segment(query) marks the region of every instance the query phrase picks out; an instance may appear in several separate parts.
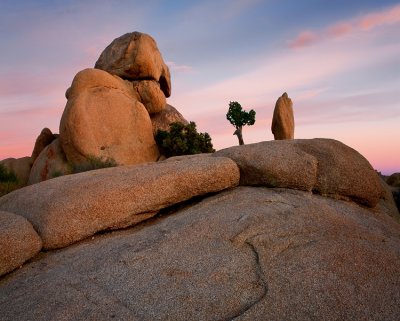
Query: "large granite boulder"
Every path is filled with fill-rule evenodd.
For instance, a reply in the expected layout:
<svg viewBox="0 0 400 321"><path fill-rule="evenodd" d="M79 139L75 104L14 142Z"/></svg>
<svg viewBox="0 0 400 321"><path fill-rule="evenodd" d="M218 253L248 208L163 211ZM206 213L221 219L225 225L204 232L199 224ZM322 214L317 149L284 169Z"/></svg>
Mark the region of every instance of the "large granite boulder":
<svg viewBox="0 0 400 321"><path fill-rule="evenodd" d="M154 137L157 134L158 130L169 131L170 129L170 124L176 122L177 122L181 123L185 125L189 124L189 123L178 110L174 107L168 104L167 104L164 109L160 112L151 115L151 119Z"/></svg>
<svg viewBox="0 0 400 321"><path fill-rule="evenodd" d="M237 163L241 171L241 185L262 185L272 187L292 188L314 192L319 194L336 198L350 199L364 205L374 207L385 194L379 177L367 160L358 152L342 143L331 139L315 139L293 140L271 141L232 147L218 151L214 155L220 157L229 157Z"/></svg>
<svg viewBox="0 0 400 321"><path fill-rule="evenodd" d="M12 172L16 175L18 182L17 181L18 186L24 186L27 184L33 162L31 157L24 157L20 158L9 158L1 160L0 162L7 170Z"/></svg>
<svg viewBox="0 0 400 321"><path fill-rule="evenodd" d="M342 320L397 321L400 314L400 226L379 209L367 209L354 203L327 198L302 191L256 187L240 187L211 197L171 215L131 229L100 235L65 249L45 253L32 263L0 280L0 310L3 321L42 320L229 320L247 321L261 320Z"/></svg>
<svg viewBox="0 0 400 321"><path fill-rule="evenodd" d="M37 158L32 167L28 181L28 185L34 184L43 181L60 176L66 175L71 173L71 169L69 164L63 151L60 145L59 139L57 138L51 143L47 146L44 149Z"/></svg>
<svg viewBox="0 0 400 321"><path fill-rule="evenodd" d="M161 90L167 98L171 95L171 84L169 68L164 62L160 52L154 39L150 36L146 34L138 32L132 32L116 38L112 42L101 54L94 67L100 69L125 79L132 80L153 80L159 83Z"/></svg>
<svg viewBox="0 0 400 321"><path fill-rule="evenodd" d="M37 254L40 250L42 246L42 243L40 238L31 225L25 218L11 213L0 210L0 276L13 270L21 266L25 262ZM1 308L0 309L0 315L2 315Z"/></svg>
<svg viewBox="0 0 400 321"><path fill-rule="evenodd" d="M0 210L8 211L25 217L30 221L42 239L44 249L50 249L64 247L102 230L126 227L140 222L153 216L161 209L197 196L220 191L224 189L236 186L239 182L239 170L236 164L228 158L200 157L181 161L153 163L134 166L124 166L104 169L60 177L26 187L6 195L0 198Z"/></svg>
<svg viewBox="0 0 400 321"><path fill-rule="evenodd" d="M89 158L94 157L100 159L113 159L120 165L128 165L156 161L160 155L152 133L152 124L147 109L137 100L137 95L130 83L125 82L117 76L113 76L104 71L93 69L85 69L76 75L67 93L68 99L60 124L60 143L68 161L75 166L85 162Z"/></svg>
<svg viewBox="0 0 400 321"><path fill-rule="evenodd" d="M48 128L44 128L41 132L37 138L35 142L34 148L32 152L31 159L32 157L32 162L36 162L35 161L40 154L45 148L47 146L57 137L51 132L52 131Z"/></svg>
<svg viewBox="0 0 400 321"><path fill-rule="evenodd" d="M275 106L272 123L271 129L275 139L276 140L294 139L294 132L295 124L294 122L293 105L292 101L285 92L277 101Z"/></svg>
<svg viewBox="0 0 400 321"><path fill-rule="evenodd" d="M166 99L164 93L161 91L159 83L153 80L142 80L140 81L133 81L132 83L134 90L136 90L140 101L146 108L150 115L152 114L161 112L165 108L166 104Z"/></svg>

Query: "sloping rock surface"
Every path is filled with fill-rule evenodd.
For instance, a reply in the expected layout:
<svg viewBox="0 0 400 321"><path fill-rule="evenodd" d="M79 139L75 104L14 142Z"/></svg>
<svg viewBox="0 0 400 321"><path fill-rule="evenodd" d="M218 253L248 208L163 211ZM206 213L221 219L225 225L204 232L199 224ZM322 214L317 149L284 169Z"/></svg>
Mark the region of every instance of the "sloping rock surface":
<svg viewBox="0 0 400 321"><path fill-rule="evenodd" d="M21 215L27 218L37 230L43 241L43 248L50 249L64 247L102 230L109 229L121 228L135 224L155 215L158 210L178 203L199 195L216 192L239 185L239 170L236 164L228 158L198 157L198 158L178 161L109 168L55 178L15 191L0 198L0 209Z"/></svg>
<svg viewBox="0 0 400 321"><path fill-rule="evenodd" d="M15 269L22 265L23 263L37 254L42 249L42 243L40 238L31 225L26 219L20 216L10 213L4 211L0 211L0 276Z"/></svg>
<svg viewBox="0 0 400 321"><path fill-rule="evenodd" d="M319 320L377 320L397 321L400 314L400 226L380 210L363 208L353 203L323 197L302 191L248 187L240 187L212 197L170 216L128 230L102 235L59 251L42 254L36 261L0 280L0 311L3 321L36 320L186 320Z"/></svg>
<svg viewBox="0 0 400 321"><path fill-rule="evenodd" d="M379 177L367 160L355 150L338 141L330 139L301 139L297 140L288 140L270 141L253 144L232 147L218 151L213 156L229 157L237 163L241 172L241 185L262 185L270 187L277 187L292 188L310 191L335 198L350 199L364 205L374 207L385 194Z"/></svg>

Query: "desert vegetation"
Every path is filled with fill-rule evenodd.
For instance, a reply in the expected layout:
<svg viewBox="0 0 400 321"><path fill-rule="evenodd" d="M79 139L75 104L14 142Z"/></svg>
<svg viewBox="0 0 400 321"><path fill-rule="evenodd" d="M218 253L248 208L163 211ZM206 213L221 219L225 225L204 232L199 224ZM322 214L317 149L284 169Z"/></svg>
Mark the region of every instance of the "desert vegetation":
<svg viewBox="0 0 400 321"><path fill-rule="evenodd" d="M156 141L163 155L167 157L205 153L211 153L215 151L212 144L210 135L207 133L198 133L195 122L191 122L186 125L178 122L170 123L170 131L158 130L156 137Z"/></svg>
<svg viewBox="0 0 400 321"><path fill-rule="evenodd" d="M242 134L242 130L243 126L248 125L253 125L255 122L255 117L256 113L253 109L248 112L242 109L240 103L234 101L229 103L229 107L228 111L226 115L227 120L236 128L234 135L237 135L239 141L239 145L244 145L243 135Z"/></svg>
<svg viewBox="0 0 400 321"><path fill-rule="evenodd" d="M12 171L8 170L3 164L0 164L0 196L2 196L18 188L19 187L18 182L18 180L16 174Z"/></svg>

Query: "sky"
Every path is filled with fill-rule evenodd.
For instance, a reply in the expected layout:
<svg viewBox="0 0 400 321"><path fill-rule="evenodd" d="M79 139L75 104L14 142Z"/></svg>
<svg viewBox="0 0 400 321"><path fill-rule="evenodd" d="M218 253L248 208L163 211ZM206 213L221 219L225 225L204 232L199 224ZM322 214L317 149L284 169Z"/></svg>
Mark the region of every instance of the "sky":
<svg viewBox="0 0 400 321"><path fill-rule="evenodd" d="M0 158L30 156L37 136L45 126L58 133L60 119L66 103L65 92L77 72L83 69L93 67L102 50L114 39L128 32L138 31L150 34L156 41L164 59L170 68L172 80L172 94L167 103L176 107L188 120L197 122L198 131L210 133L215 148L219 149L238 144L233 127L226 119L229 101L238 101L245 110L254 109L256 113L256 123L243 129L245 143L251 143L274 139L270 129L274 106L279 96L287 92L293 102L295 121L295 138L331 138L339 140L358 151L368 159L374 168L387 175L400 170L400 1L380 0L207 0L203 1L131 0L88 0L38 1L0 0Z"/></svg>

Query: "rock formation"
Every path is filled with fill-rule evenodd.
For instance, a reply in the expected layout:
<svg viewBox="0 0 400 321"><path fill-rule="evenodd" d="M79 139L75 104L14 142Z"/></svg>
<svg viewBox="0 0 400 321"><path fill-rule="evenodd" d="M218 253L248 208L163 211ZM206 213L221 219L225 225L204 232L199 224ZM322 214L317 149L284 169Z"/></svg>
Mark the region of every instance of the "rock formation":
<svg viewBox="0 0 400 321"><path fill-rule="evenodd" d="M92 156L102 159L113 158L119 165L128 165L156 161L159 156L159 152L152 133L152 126L149 114L142 103L136 99L136 94L133 89L117 76L113 76L104 71L95 69L86 69L76 75L68 94L69 98L60 123L60 142L68 161L74 165L82 163Z"/></svg>
<svg viewBox="0 0 400 321"><path fill-rule="evenodd" d="M63 247L102 230L130 226L153 216L161 209L197 196L236 186L239 181L239 170L232 160L225 158L217 158L204 157L185 161L167 162L105 169L67 176L33 185L6 195L0 199L0 209L12 212L25 217L31 222L42 239L44 249L50 249Z"/></svg>
<svg viewBox="0 0 400 321"><path fill-rule="evenodd" d="M47 128L43 129L36 141L29 167L21 168L23 161L5 160L6 167L18 170L19 179L25 186L30 176L29 183L32 184L71 172L67 168L84 167L91 158L100 162L110 160L119 165L130 165L156 161L161 159L154 137L158 129L169 129L169 124L174 121L187 122L180 113L166 103L166 97L171 96L171 85L170 72L161 55L153 38L140 32L133 32L117 38L103 51L95 65L95 69L86 69L77 73L72 82L71 87L67 89L65 95L68 100L60 122L60 135L56 136ZM30 174L30 167L40 156L39 160ZM58 142L48 147L58 137ZM25 158L24 165L29 164Z"/></svg>
<svg viewBox="0 0 400 321"><path fill-rule="evenodd" d="M22 265L26 261L36 255L42 249L42 243L40 238L35 231L30 223L24 217L3 211L0 211L0 275L7 273Z"/></svg>
<svg viewBox="0 0 400 321"><path fill-rule="evenodd" d="M146 34L138 32L132 32L115 39L101 54L95 65L95 68L101 69L125 79L132 80L153 80L159 83L161 89L167 98L171 95L171 84L169 68L164 62L154 39L150 36Z"/></svg>
<svg viewBox="0 0 400 321"><path fill-rule="evenodd" d="M170 124L175 122L179 122L185 125L189 124L189 123L176 108L168 104L167 104L163 110L161 112L151 115L151 119L153 128L153 132L154 136L157 134L158 130L169 131L170 129Z"/></svg>
<svg viewBox="0 0 400 321"><path fill-rule="evenodd" d="M22 187L26 185L28 181L31 169L33 162L31 157L23 157L21 158L8 158L0 161L0 164L4 165L4 166L7 170L11 171L16 174L18 182L18 185Z"/></svg>
<svg viewBox="0 0 400 321"><path fill-rule="evenodd" d="M70 166L67 161L66 157L60 145L59 139L57 138L51 143L47 146L44 149L37 158L32 167L28 181L28 185L34 184L43 181L60 176L70 174L71 170Z"/></svg>
<svg viewBox="0 0 400 321"><path fill-rule="evenodd" d="M52 133L50 129L46 128L44 128L36 139L33 151L31 156L32 162L36 162L35 161L39 155L44 149L47 146L56 138L54 134Z"/></svg>
<svg viewBox="0 0 400 321"><path fill-rule="evenodd" d="M294 126L295 128L292 100L288 96L286 92L277 100L274 111L271 129L275 139L276 140L294 139Z"/></svg>
<svg viewBox="0 0 400 321"><path fill-rule="evenodd" d="M263 142L226 149L213 154L175 157L163 162L103 169L74 175L69 175L26 187L0 198L0 211L10 225L19 214L30 222L41 239L29 253L23 246L25 238L20 227L8 244L8 237L0 240L0 246L13 248L14 262L7 251L0 251L3 273L12 270L34 255L43 246L47 250L66 246L89 236L86 240L61 250L42 253L22 268L0 278L0 314L3 320L44 320L66 318L73 320L90 319L190 320L194 319L215 320L307 320L311 318L318 320L395 320L399 314L400 254L400 215L393 206L393 200L370 165L360 154L337 141L326 139ZM98 231L125 228L143 221L142 225L121 231L92 236Z"/></svg>

